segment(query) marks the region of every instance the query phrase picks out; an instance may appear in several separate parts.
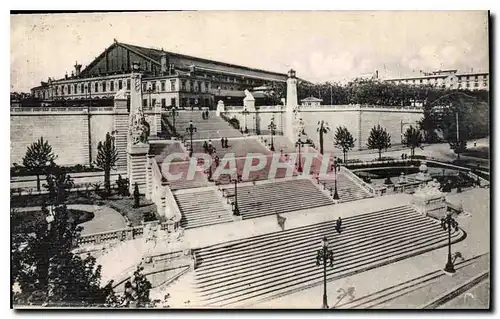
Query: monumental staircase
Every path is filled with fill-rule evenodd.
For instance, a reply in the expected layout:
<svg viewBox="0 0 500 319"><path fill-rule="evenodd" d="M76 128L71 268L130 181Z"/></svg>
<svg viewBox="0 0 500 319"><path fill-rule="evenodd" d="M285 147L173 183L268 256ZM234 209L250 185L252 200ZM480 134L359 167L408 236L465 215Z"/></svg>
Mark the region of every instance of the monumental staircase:
<svg viewBox="0 0 500 319"><path fill-rule="evenodd" d="M438 221L418 214L409 206L401 206L345 218L340 233L335 230L335 220L253 237L194 250L197 262L195 273L196 305L208 307L244 307L322 284L323 280L323 267L316 267L316 253L324 236L329 238L329 247L334 253L334 267L327 267L327 280L333 280L375 268L433 250L447 245L448 235L441 227ZM456 242L465 238L465 233L460 229L451 233L452 242Z"/></svg>
<svg viewBox="0 0 500 319"><path fill-rule="evenodd" d="M193 134L193 140L206 139L219 139L223 137L231 138L234 137L242 137L242 134L238 130L234 128L220 117L216 115L214 111L209 111L209 118L204 120L202 117L202 111L178 111L178 114L175 119L175 128L178 134L184 137L185 140L190 140L190 135L186 131L186 129L189 125L190 121L192 121L197 130ZM173 120L171 112L162 113L162 118L168 125L168 127L173 126Z"/></svg>
<svg viewBox="0 0 500 319"><path fill-rule="evenodd" d="M233 221L232 213L228 205L223 202L217 189L211 189L213 190L208 190L193 192L178 192L174 193L174 197L182 213L181 226L186 229L205 226Z"/></svg>
<svg viewBox="0 0 500 319"><path fill-rule="evenodd" d="M274 181L267 183L260 184L239 186L237 189L237 199L239 210L243 219L247 219L254 218L300 210L314 208L333 204L332 200L322 192L308 179L293 179L295 180ZM229 187L224 189L225 196L229 199L234 198L234 188Z"/></svg>

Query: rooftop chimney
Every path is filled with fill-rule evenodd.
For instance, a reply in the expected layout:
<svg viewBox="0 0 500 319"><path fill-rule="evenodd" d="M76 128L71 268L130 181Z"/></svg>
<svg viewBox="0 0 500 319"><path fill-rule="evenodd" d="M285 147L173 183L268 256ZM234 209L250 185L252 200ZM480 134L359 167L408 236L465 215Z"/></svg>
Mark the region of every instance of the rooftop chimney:
<svg viewBox="0 0 500 319"><path fill-rule="evenodd" d="M79 77L80 75L82 65L80 64L77 63L79 62L75 62L75 66L74 64L75 70L75 76Z"/></svg>

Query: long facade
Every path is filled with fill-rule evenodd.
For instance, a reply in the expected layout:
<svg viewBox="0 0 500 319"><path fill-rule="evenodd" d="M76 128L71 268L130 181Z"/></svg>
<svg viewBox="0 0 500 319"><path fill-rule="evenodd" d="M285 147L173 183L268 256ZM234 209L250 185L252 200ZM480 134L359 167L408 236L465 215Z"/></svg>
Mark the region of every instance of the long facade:
<svg viewBox="0 0 500 319"><path fill-rule="evenodd" d="M85 68L81 70L81 65L76 63L71 74L57 80L50 78L39 86L31 89L33 96L49 104L54 101L65 100L88 100L111 99L120 89L125 88L129 93L130 87L130 76L132 62L137 62L143 74L142 80L143 92L143 106L152 108L157 103L164 107L176 106L185 107L207 107L214 106L218 100L223 100L226 105L240 105L245 95L243 90L265 85L272 86L273 84L286 82L287 75L283 74L220 62L169 52L159 49L152 49L119 42L115 40L113 44L109 47Z"/></svg>
<svg viewBox="0 0 500 319"><path fill-rule="evenodd" d="M439 88L448 89L480 90L489 90L489 73L483 72L457 73L457 70L438 70L440 71L426 72L422 72L420 76L385 79L384 81L397 84L420 85L431 85Z"/></svg>

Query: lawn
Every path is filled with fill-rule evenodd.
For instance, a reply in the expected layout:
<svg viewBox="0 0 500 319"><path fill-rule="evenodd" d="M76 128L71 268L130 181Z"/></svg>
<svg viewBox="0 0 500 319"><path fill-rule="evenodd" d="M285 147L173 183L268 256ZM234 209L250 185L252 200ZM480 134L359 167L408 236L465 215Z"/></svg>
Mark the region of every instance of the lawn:
<svg viewBox="0 0 500 319"><path fill-rule="evenodd" d="M155 204L152 201L146 200L144 196L140 196L140 208L133 208L134 202L133 197L122 196L114 194L104 199L97 195L92 191L87 192L81 191L76 191L68 194L66 202L67 205L76 204L83 204L103 206L107 206L113 208L128 219L132 226L137 226L141 225L143 221L159 220L164 221L157 213L157 209ZM40 195L11 195L11 208L16 208L41 206L47 198L46 194Z"/></svg>
<svg viewBox="0 0 500 319"><path fill-rule="evenodd" d="M34 232L36 225L47 222L45 220L46 216L40 211L19 211L14 208L11 212L11 225L12 233L29 233ZM70 220L75 220L77 224L80 224L88 221L94 218L94 213L78 210L72 209L68 209L68 212Z"/></svg>

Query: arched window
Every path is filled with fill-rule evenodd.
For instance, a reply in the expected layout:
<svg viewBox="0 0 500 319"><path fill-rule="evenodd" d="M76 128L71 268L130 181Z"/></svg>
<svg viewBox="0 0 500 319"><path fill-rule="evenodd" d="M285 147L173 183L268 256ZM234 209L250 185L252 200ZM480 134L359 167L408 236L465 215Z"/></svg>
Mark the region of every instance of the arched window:
<svg viewBox="0 0 500 319"><path fill-rule="evenodd" d="M106 83L104 80L102 83L102 92L106 92Z"/></svg>

